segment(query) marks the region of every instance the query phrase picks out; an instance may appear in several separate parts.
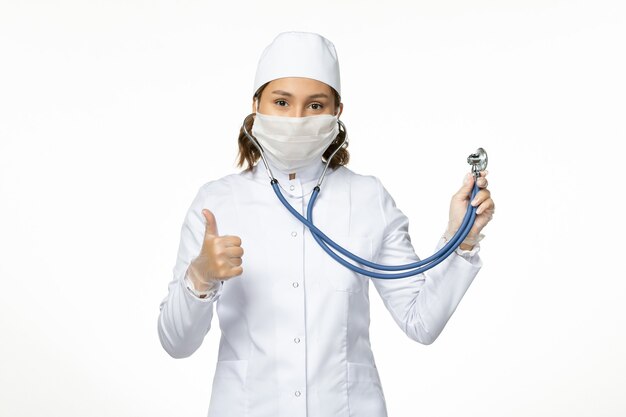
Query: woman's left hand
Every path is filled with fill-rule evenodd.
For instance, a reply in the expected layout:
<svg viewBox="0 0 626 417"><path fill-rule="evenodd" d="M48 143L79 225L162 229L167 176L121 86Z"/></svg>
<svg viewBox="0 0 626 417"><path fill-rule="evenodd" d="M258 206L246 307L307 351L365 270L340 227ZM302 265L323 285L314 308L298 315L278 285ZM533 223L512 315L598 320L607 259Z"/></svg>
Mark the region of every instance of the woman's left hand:
<svg viewBox="0 0 626 417"><path fill-rule="evenodd" d="M479 191L471 202L472 206L477 206L475 221L466 239L473 240L478 236L480 232L492 218L495 211L495 205L490 192L487 188L488 182L486 178L488 171L480 171L478 182ZM474 176L471 172L466 175L463 185L458 192L453 195L450 203L449 220L447 234L452 235L459 229L466 213L474 184Z"/></svg>

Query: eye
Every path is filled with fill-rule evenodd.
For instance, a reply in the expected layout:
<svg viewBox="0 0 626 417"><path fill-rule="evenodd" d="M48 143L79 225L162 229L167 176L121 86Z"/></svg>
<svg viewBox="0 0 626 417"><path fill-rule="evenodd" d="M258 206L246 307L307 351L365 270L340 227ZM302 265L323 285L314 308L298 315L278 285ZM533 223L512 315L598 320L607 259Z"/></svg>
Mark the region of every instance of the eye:
<svg viewBox="0 0 626 417"><path fill-rule="evenodd" d="M311 106L320 106L316 108L313 109L316 110L324 108L322 107L324 106L320 103L312 103Z"/></svg>
<svg viewBox="0 0 626 417"><path fill-rule="evenodd" d="M278 106L284 106L281 104L277 104L280 103L286 103L286 101L284 100L276 100L275 103L276 104L280 105Z"/></svg>

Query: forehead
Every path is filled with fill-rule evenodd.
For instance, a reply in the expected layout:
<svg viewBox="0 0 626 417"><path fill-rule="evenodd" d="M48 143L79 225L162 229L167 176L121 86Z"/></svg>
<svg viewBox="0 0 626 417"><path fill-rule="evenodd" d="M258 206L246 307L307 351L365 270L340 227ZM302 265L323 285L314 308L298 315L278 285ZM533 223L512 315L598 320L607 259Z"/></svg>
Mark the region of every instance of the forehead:
<svg viewBox="0 0 626 417"><path fill-rule="evenodd" d="M297 95L301 94L304 95L308 95L312 93L325 93L332 97L332 90L330 86L320 81L303 77L285 77L273 80L266 86L266 91L271 92L278 89L284 91Z"/></svg>

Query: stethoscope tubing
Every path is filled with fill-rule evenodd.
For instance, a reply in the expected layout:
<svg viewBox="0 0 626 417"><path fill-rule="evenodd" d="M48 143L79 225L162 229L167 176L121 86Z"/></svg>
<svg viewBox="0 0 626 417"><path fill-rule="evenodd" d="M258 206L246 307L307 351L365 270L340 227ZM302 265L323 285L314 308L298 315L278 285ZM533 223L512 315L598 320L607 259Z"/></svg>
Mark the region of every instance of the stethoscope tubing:
<svg viewBox="0 0 626 417"><path fill-rule="evenodd" d="M456 249L469 233L474 222L477 207L469 205L461 225L453 237L439 251L427 258L410 264L392 266L377 264L359 257L343 248L327 236L312 223L313 212L312 210L320 190L319 186L315 187L307 208L307 219L296 211L280 192L277 180L272 180L271 185L282 204L299 220L308 227L317 243L334 259L342 265L358 273L375 278L388 279L398 279L416 275L424 272L442 262ZM384 274L364 269L352 264L339 256L328 247L328 245L354 261L375 269L392 271L412 269L406 272L394 274ZM470 199L470 202L479 190L475 181Z"/></svg>
<svg viewBox="0 0 626 417"><path fill-rule="evenodd" d="M413 263L402 265L383 265L372 262L355 255L339 245L326 235L313 224L313 207L321 189L321 185L330 162L335 154L347 141L347 131L344 124L339 120L340 127L345 131L344 140L328 159L324 170L312 192L307 208L307 219L291 206L279 189L280 185L274 176L264 155L264 151L258 142L248 131L245 125L248 118L255 114L249 114L242 125L244 133L258 149L270 178L270 183L279 200L298 220L308 227L313 237L324 251L343 266L353 271L373 278L388 279L398 279L416 275L425 272L443 261L456 249L469 233L474 223L477 208L469 204L461 225L450 241L434 254L427 258ZM329 246L361 265L375 269L389 271L411 270L406 272L389 274L385 274L364 269L347 261L331 250ZM478 191L477 181L480 173L475 172L475 182L471 193L470 202L474 198Z"/></svg>

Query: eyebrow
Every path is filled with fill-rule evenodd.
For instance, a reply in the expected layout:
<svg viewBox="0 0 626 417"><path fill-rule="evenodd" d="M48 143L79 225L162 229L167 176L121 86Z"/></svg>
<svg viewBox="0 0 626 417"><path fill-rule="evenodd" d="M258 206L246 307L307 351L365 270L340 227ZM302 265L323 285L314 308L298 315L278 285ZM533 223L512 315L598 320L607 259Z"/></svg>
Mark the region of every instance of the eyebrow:
<svg viewBox="0 0 626 417"><path fill-rule="evenodd" d="M311 99L314 98L324 98L329 99L328 95L324 93L318 93L316 94L311 95L307 98ZM290 93L282 90L276 90L271 93L281 95L285 96L290 97L294 96Z"/></svg>

